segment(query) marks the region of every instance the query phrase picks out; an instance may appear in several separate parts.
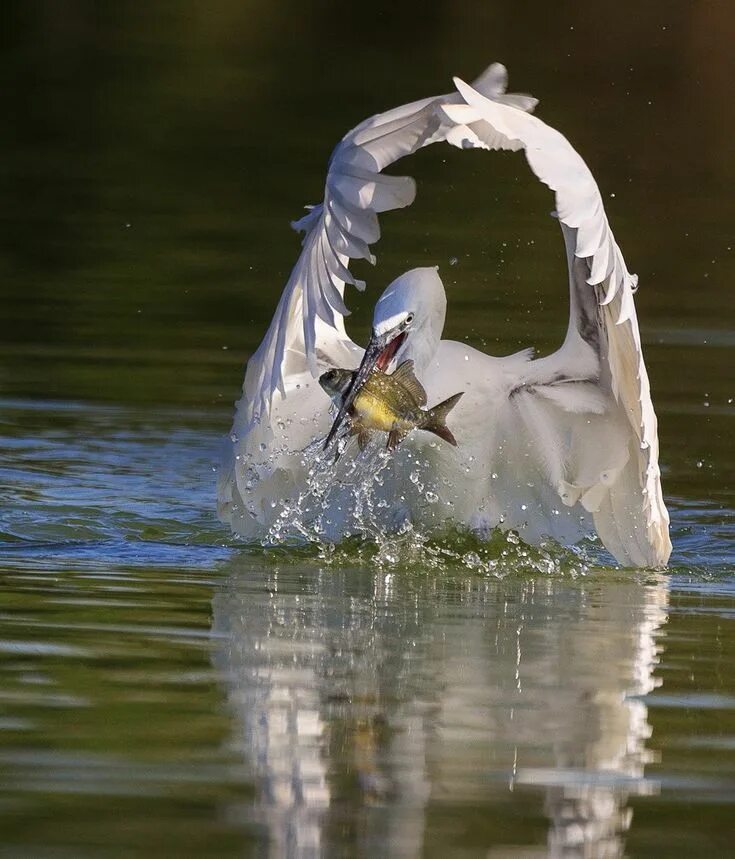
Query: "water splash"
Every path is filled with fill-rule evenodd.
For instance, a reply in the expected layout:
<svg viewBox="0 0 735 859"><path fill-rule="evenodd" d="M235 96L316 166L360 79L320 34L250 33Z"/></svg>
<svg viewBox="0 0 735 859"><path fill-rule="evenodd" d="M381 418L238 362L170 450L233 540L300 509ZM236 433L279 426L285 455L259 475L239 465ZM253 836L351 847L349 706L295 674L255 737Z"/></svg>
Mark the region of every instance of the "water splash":
<svg viewBox="0 0 735 859"><path fill-rule="evenodd" d="M547 541L538 546L526 545L514 531L504 532L497 527L487 540L464 528L456 527L426 534L409 523L405 523L397 532L381 534L377 537L348 540L334 547L325 558L328 562L341 565L357 561L371 564L382 569L436 570L472 572L480 576L502 579L510 575L542 574L552 577L562 575L574 577L586 575L596 563L587 548L566 549L554 541Z"/></svg>
<svg viewBox="0 0 735 859"><path fill-rule="evenodd" d="M323 451L322 440L316 440L302 451L302 466L306 472L306 488L298 492L295 498L280 502L281 508L262 542L266 545L279 545L306 542L320 546L336 539L338 534L380 535L385 527L381 522L386 505L378 491L383 486L385 473L390 461L390 454L383 448L372 444L354 458L335 459L334 450ZM347 441L343 439L338 442L337 452L341 454Z"/></svg>
<svg viewBox="0 0 735 859"><path fill-rule="evenodd" d="M404 494L387 495L383 487L393 458L383 445L373 442L354 457L335 458L334 451L323 451L322 440L316 440L301 453L307 486L295 496L277 502L279 510L260 546L268 550L286 549L294 560L308 556L330 565L368 564L381 569L458 569L501 579L512 573L585 575L595 562L587 549L566 549L550 539L537 547L526 544L515 531L496 530L482 536L467 528L455 525L430 528L418 525L409 518ZM433 507L440 497L427 486L431 478L429 462L415 460L405 490L418 493ZM337 449L341 453L349 440L342 438Z"/></svg>

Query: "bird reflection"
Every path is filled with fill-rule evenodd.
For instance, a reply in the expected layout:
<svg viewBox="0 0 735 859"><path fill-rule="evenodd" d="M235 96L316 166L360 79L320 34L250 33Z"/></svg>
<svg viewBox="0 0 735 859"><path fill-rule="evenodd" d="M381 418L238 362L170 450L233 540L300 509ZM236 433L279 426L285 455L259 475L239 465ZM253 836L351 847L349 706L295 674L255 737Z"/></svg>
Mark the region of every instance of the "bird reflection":
<svg viewBox="0 0 735 859"><path fill-rule="evenodd" d="M264 856L362 855L418 856L427 850L448 855L461 838L470 852L481 850L488 856L622 857L625 835L632 822L629 797L656 789L644 776L650 728L642 696L654 689L661 627L666 622L667 588L664 578L623 580L510 577L501 581L467 573L382 571L290 563L266 570L253 558L242 557L214 599L214 628L223 644L218 656L225 675L239 743L259 789L252 817L266 828ZM545 833L537 824L546 816Z"/></svg>

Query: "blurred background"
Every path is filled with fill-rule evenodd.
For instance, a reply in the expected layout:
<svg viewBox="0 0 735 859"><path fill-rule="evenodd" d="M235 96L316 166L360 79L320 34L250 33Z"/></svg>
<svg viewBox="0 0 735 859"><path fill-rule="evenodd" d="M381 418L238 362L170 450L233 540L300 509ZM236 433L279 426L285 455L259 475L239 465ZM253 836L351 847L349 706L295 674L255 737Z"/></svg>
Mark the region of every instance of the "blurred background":
<svg viewBox="0 0 735 859"><path fill-rule="evenodd" d="M642 285L637 301L645 339L653 345L653 386L659 400L681 397L688 380L696 379L690 407L702 404L732 347L735 112L731 97L735 8L731 3L685 0L626 9L617 2L432 3L350 4L215 0L211 2L7 2L2 6L2 118L0 274L3 326L0 387L2 394L199 404L236 397L244 360L260 339L300 246L289 225L306 204L320 201L326 160L334 144L350 127L376 111L450 88L453 73L470 79L495 59L509 66L511 89L537 95L540 116L563 131L586 158L601 187L619 243ZM550 218L551 198L532 178L521 156L461 152L433 146L405 166L420 184L413 209L386 215L367 294L349 293L358 338L382 286L404 267L438 263L451 291L448 332L502 352L530 342L549 348L559 340L566 312L561 243Z"/></svg>

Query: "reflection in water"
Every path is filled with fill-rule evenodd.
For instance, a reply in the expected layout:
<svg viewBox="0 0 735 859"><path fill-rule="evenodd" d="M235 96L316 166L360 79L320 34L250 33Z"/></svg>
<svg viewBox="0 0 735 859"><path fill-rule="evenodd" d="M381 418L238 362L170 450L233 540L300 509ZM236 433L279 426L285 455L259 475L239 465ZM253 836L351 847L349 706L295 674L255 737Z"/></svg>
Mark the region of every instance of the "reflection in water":
<svg viewBox="0 0 735 859"><path fill-rule="evenodd" d="M270 855L319 855L340 846L350 855L413 856L452 848L453 833L465 832L470 852L490 849L490 855L621 856L631 819L627 797L654 789L643 777L650 731L645 704L636 698L654 689L658 629L666 622L667 586L663 579L608 581L533 578L492 580L466 574L408 573L288 566L267 573L243 559L214 600L214 628L227 644L221 655L240 732L238 740L259 784L261 796L253 817L267 825ZM537 819L548 817L545 836Z"/></svg>

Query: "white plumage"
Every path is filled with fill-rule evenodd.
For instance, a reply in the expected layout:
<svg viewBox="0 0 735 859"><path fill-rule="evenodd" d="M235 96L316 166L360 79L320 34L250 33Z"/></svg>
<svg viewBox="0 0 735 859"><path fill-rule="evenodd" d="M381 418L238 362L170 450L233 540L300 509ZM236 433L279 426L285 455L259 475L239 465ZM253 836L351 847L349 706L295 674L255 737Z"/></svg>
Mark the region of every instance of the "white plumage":
<svg viewBox="0 0 735 859"><path fill-rule="evenodd" d="M657 429L634 306L635 276L630 275L608 224L599 190L586 164L563 136L529 113L537 102L528 96L505 95L506 69L495 63L471 86L455 79L456 93L413 103L369 119L342 138L329 161L324 201L293 226L304 232L303 251L289 279L268 332L249 363L226 462L219 481L219 514L247 539L280 538L291 532L334 539L355 531L403 526L434 527L457 523L486 533L497 525L515 529L532 542L549 535L568 544L594 529L620 564L646 566L665 565L671 549L659 474ZM463 344L440 340L447 301L436 269L416 269L393 282L377 305L366 363L393 341L388 369L411 357L432 405L461 389L466 392L449 419L459 448L455 449L415 431L391 457L349 447L335 467L317 451L330 426L329 401L315 380L327 367L357 367L365 353L345 334L345 283L364 288L347 270L351 258L374 260L369 247L379 238L378 213L410 205L416 192L413 179L382 175L384 167L426 145L443 141L464 148L524 150L534 174L554 191L569 263L570 321L564 344L552 355L533 361L530 350L504 358L490 357Z"/></svg>

